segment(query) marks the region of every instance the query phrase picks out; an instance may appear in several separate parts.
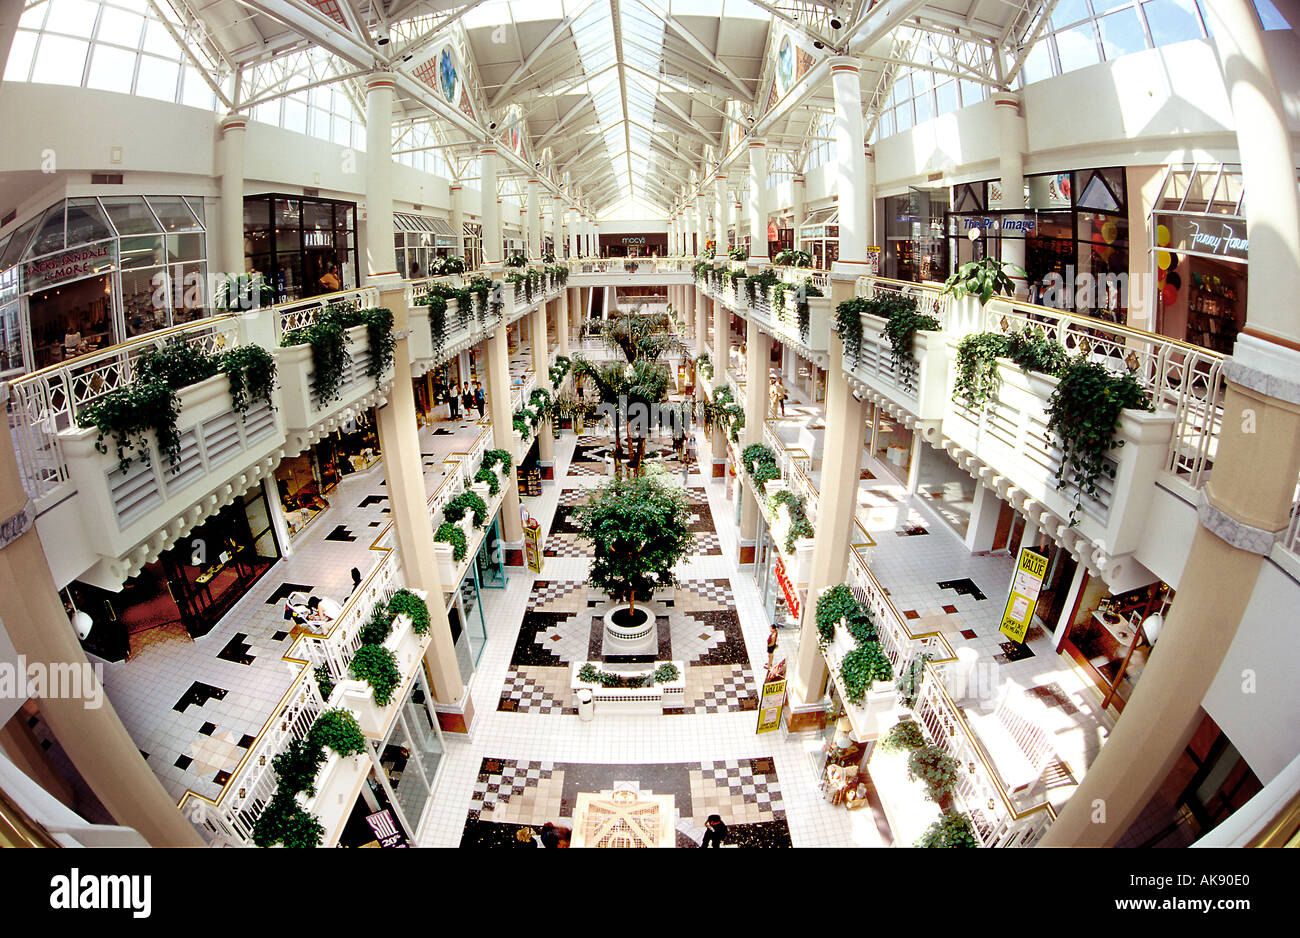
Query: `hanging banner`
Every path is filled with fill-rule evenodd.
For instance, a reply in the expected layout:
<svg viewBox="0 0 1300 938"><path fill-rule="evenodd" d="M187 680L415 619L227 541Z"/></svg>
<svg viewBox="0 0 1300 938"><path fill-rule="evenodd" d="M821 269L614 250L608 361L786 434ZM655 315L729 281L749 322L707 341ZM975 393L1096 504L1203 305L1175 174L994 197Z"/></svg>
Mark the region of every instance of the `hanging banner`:
<svg viewBox="0 0 1300 938"><path fill-rule="evenodd" d="M525 555L528 569L535 573L542 573L543 559L540 524L534 519L530 519L529 523L523 528Z"/></svg>
<svg viewBox="0 0 1300 938"><path fill-rule="evenodd" d="M870 276L879 276L882 252L880 246L869 246L867 249L867 261L870 271Z"/></svg>
<svg viewBox="0 0 1300 938"><path fill-rule="evenodd" d="M787 681L784 678L764 683L759 708L759 714L756 735L775 730L780 726L781 713L784 705Z"/></svg>
<svg viewBox="0 0 1300 938"><path fill-rule="evenodd" d="M778 554L774 564L774 575L781 589L792 619L799 621L800 606L799 593L788 577L783 560Z"/></svg>
<svg viewBox="0 0 1300 938"><path fill-rule="evenodd" d="M1017 643L1022 643L1032 620L1048 564L1048 557L1024 547L1020 552L1008 599L1001 622L1000 631Z"/></svg>

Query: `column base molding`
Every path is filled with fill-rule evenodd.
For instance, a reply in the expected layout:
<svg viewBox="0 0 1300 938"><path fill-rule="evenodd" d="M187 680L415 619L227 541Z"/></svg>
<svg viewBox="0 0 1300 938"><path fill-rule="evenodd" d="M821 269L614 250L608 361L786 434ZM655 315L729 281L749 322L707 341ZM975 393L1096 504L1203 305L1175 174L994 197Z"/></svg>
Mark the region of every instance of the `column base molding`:
<svg viewBox="0 0 1300 938"><path fill-rule="evenodd" d="M521 568L526 566L524 551L522 543L514 544L503 542L504 563L508 567L517 567Z"/></svg>
<svg viewBox="0 0 1300 938"><path fill-rule="evenodd" d="M726 458L714 458L712 468L712 478L725 478L726 474Z"/></svg>
<svg viewBox="0 0 1300 938"><path fill-rule="evenodd" d="M819 703L792 705L787 698L786 705L782 712L782 731L785 737L807 735L818 732L824 729L827 723L827 709Z"/></svg>
<svg viewBox="0 0 1300 938"><path fill-rule="evenodd" d="M539 461L537 464L539 468L542 480L553 480L555 477L554 463L550 462L543 462Z"/></svg>
<svg viewBox="0 0 1300 938"><path fill-rule="evenodd" d="M738 561L740 565L754 564L755 561L756 551L756 543L754 539L739 539Z"/></svg>
<svg viewBox="0 0 1300 938"><path fill-rule="evenodd" d="M444 733L448 733L469 736L474 714L471 694L468 686L466 686L462 700L454 704L432 703L439 726Z"/></svg>

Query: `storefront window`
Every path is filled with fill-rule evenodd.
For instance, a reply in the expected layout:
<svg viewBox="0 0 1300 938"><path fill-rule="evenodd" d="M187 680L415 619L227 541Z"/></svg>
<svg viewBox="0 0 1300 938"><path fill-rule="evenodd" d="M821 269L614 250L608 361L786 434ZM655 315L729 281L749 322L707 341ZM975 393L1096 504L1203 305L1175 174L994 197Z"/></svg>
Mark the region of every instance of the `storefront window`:
<svg viewBox="0 0 1300 938"><path fill-rule="evenodd" d="M275 289L278 303L356 287L355 204L351 203L273 195L259 195L245 198L245 265L248 270L262 273Z"/></svg>
<svg viewBox="0 0 1300 938"><path fill-rule="evenodd" d="M919 189L913 188L907 195L887 198L885 202L885 254L881 273L890 278L915 282L946 279L946 239L943 235L943 219L949 208L948 189Z"/></svg>

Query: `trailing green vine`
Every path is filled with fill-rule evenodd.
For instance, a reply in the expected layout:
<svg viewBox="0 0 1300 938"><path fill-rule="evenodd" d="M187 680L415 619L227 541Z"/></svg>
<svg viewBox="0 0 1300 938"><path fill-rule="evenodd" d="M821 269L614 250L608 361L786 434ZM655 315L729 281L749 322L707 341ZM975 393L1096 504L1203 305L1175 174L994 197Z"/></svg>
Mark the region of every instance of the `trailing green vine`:
<svg viewBox="0 0 1300 938"><path fill-rule="evenodd" d="M883 292L867 301L869 314L885 319L884 334L891 344L891 357L894 368L905 375L916 365L913 349L916 331L940 329L939 320L934 316L918 312L916 297L890 292Z"/></svg>
<svg viewBox="0 0 1300 938"><path fill-rule="evenodd" d="M953 399L962 401L973 410L981 410L997 392L1000 382L996 359L1008 358L1025 369L1059 377L1068 363L1069 355L1064 346L1041 329L1028 327L1010 334L986 332L965 337L958 343Z"/></svg>
<svg viewBox="0 0 1300 938"><path fill-rule="evenodd" d="M423 635L428 632L430 625L430 616L426 602L408 589L403 588L396 591L389 599L387 605L387 611L394 615L405 615L411 620L413 632L418 635Z"/></svg>
<svg viewBox="0 0 1300 938"><path fill-rule="evenodd" d="M835 629L841 621L850 618L858 611L859 603L852 593L850 587L841 584L825 589L817 599L815 610L815 620L821 640L828 643L834 639Z"/></svg>
<svg viewBox="0 0 1300 938"><path fill-rule="evenodd" d="M839 303L836 308L836 328L840 336L844 358L850 360L853 367L860 363L862 341L862 326L861 315L869 311L867 300L861 297L852 297Z"/></svg>
<svg viewBox="0 0 1300 938"><path fill-rule="evenodd" d="M944 811L938 821L934 822L917 841L915 846L919 848L979 848L979 843L970 819L966 814L952 811Z"/></svg>
<svg viewBox="0 0 1300 938"><path fill-rule="evenodd" d="M910 719L897 722L880 740L880 748L886 752L899 752L906 751L910 752L923 747L926 743L925 738L918 724Z"/></svg>
<svg viewBox="0 0 1300 938"><path fill-rule="evenodd" d="M775 515L783 503L786 507L790 520L790 524L785 540L784 547L787 554L793 555L795 551L795 543L798 539L814 537L815 532L806 515L805 499L788 489L780 489L767 499L769 508Z"/></svg>
<svg viewBox="0 0 1300 938"><path fill-rule="evenodd" d="M484 453L481 463L481 468L486 468L490 469L499 464L502 468L502 472L508 474L511 468L512 460L509 451L502 449L487 449Z"/></svg>
<svg viewBox="0 0 1300 938"><path fill-rule="evenodd" d="M892 679L892 666L878 644L873 642L857 645L845 654L841 662L840 674L844 684L847 697L850 702L861 704L867 691L875 681L887 681Z"/></svg>
<svg viewBox="0 0 1300 938"><path fill-rule="evenodd" d="M955 788L958 778L958 763L940 747L932 745L925 745L913 750L908 758L908 774L910 779L922 781L926 788L926 794L932 801L942 804L951 794Z"/></svg>
<svg viewBox="0 0 1300 938"><path fill-rule="evenodd" d="M449 521L444 521L435 532L434 541L450 544L453 550L453 559L457 564L465 558L467 551L467 541L463 529L458 525Z"/></svg>
<svg viewBox="0 0 1300 938"><path fill-rule="evenodd" d="M742 462L746 471L750 476L756 492L762 493L766 482L781 479L781 472L771 448L765 444L755 443L745 448L742 453Z"/></svg>
<svg viewBox="0 0 1300 938"><path fill-rule="evenodd" d="M473 477L473 481L486 483L488 487L489 497L494 497L500 492L501 477L495 472L488 468L480 468Z"/></svg>
<svg viewBox="0 0 1300 938"><path fill-rule="evenodd" d="M1071 360L1063 370L1058 384L1047 404L1048 432L1062 450L1061 463L1055 474L1058 490L1072 485L1076 491L1075 504L1069 519L1071 524L1075 523L1084 497L1096 499L1102 495L1099 483L1103 477L1115 478L1115 465L1107 458L1110 450L1123 445L1124 441L1115 439L1123 409L1155 410L1146 391L1136 377L1129 373L1115 374L1101 364L1087 361L1080 357Z"/></svg>
<svg viewBox="0 0 1300 938"><path fill-rule="evenodd" d="M393 695L402 680L393 652L379 644L363 644L358 649L350 665L350 670L354 678L369 683L373 690L376 704L381 707L387 706L392 700Z"/></svg>
<svg viewBox="0 0 1300 938"><path fill-rule="evenodd" d="M445 520L452 522L458 522L463 518L467 510L472 513L474 528L482 528L487 518L487 505L479 495L471 491L466 491L455 496L446 503L443 510Z"/></svg>
<svg viewBox="0 0 1300 938"><path fill-rule="evenodd" d="M449 332L447 318L447 299L443 296L432 292L416 302L427 307L433 353L435 362L442 359L445 348L446 339Z"/></svg>
<svg viewBox="0 0 1300 938"><path fill-rule="evenodd" d="M664 663L648 675L626 675L600 670L591 663L586 663L579 670L576 676L580 681L599 685L606 688L646 688L675 681L680 678L680 670L673 663Z"/></svg>

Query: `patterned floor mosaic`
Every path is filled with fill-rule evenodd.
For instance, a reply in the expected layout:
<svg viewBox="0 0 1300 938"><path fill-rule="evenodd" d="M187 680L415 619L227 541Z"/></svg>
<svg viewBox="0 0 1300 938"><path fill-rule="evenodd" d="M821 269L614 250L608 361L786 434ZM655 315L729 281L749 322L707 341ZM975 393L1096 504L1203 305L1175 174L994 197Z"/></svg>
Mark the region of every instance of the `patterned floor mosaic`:
<svg viewBox="0 0 1300 938"><path fill-rule="evenodd" d="M516 713L576 714L569 687L570 665L577 661L603 660L601 634L605 597L581 581L537 580L533 584L497 709ZM684 713L712 713L754 710L758 704L729 579L685 579L660 609L658 658L687 662Z"/></svg>
<svg viewBox="0 0 1300 938"><path fill-rule="evenodd" d="M673 797L675 844L679 847L699 847L707 817L717 813L728 827L725 844L746 847L787 847L792 845L784 802L773 759L763 757L737 760L634 765L573 763L484 758L475 783L461 841L463 847L520 847L517 832L522 828L539 829L546 821L572 828L578 794L609 790L617 783L634 782L641 792Z"/></svg>

